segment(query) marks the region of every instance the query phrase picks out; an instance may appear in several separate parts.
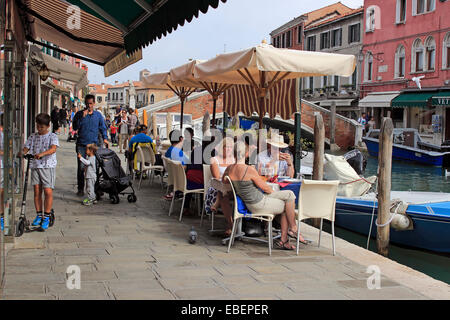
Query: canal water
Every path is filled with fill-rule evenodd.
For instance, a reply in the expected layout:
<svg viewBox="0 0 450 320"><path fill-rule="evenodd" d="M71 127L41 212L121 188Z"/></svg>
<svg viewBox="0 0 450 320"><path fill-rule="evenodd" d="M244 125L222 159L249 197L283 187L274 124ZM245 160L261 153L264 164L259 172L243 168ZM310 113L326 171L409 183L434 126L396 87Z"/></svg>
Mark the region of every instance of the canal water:
<svg viewBox="0 0 450 320"><path fill-rule="evenodd" d="M442 168L426 166L400 161L393 161L392 166L392 190L399 191L420 191L441 192L450 193L450 177L445 178ZM450 284L450 254L439 254L427 251L402 247L391 244L389 248L389 258L402 264L424 273L436 279ZM367 243L367 236L352 232L342 228L336 227L336 236L362 247L366 249ZM366 155L368 162L364 176L371 176L377 174L377 158ZM371 238L369 250L376 252L376 240ZM324 228L327 232L331 232L331 227L327 224Z"/></svg>

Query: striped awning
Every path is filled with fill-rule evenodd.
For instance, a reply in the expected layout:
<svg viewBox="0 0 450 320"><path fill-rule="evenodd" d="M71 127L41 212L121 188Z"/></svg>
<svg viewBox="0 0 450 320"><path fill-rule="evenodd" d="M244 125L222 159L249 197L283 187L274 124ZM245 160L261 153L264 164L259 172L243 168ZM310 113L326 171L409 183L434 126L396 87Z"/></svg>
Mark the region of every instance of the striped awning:
<svg viewBox="0 0 450 320"><path fill-rule="evenodd" d="M284 119L290 119L293 114L298 110L299 102L299 96L297 79L292 79L279 82L269 91L267 99L265 101L264 116L267 112L272 119L277 115ZM253 87L246 85L236 85L226 91L223 98L223 108L229 115L233 116L241 112L245 115L251 117L254 111L259 114L258 101L256 91Z"/></svg>

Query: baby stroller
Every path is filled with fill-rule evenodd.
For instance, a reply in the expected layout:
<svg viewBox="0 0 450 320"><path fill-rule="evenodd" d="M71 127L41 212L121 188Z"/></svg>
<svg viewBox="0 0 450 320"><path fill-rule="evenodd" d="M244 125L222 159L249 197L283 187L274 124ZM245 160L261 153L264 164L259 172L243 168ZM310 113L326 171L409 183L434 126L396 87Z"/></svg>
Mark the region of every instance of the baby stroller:
<svg viewBox="0 0 450 320"><path fill-rule="evenodd" d="M99 148L96 153L97 167L96 172L97 180L95 186L96 199L99 200L104 193L108 193L112 203L117 205L120 201L119 194L124 195L128 194L127 202L133 203L137 201L134 189L131 182L131 177L126 174L121 166L121 162L120 159L114 151L106 148ZM132 189L132 192L122 192L129 187Z"/></svg>

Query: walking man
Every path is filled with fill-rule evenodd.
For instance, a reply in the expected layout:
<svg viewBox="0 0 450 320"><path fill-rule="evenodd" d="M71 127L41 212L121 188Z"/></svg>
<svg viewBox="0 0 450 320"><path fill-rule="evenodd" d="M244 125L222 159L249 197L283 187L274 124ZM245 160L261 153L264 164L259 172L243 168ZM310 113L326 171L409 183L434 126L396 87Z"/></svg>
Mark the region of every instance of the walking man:
<svg viewBox="0 0 450 320"><path fill-rule="evenodd" d="M102 114L98 111L94 111L95 100L95 96L88 94L85 98L85 102L86 108L77 112L73 119L73 130L78 131L78 136L76 144L76 150L77 154L80 153L83 158L86 158L86 147L90 144L98 144L99 140L99 131L103 139L105 146L108 147L109 143L108 144L106 125ZM81 164L81 162L78 158L77 163L77 172L78 196L84 196L84 171Z"/></svg>

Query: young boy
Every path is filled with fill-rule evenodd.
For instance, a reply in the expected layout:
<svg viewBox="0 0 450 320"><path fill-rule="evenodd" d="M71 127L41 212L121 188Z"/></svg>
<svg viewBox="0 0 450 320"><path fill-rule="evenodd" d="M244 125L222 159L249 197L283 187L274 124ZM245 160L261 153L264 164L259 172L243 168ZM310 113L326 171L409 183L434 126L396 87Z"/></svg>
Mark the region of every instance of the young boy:
<svg viewBox="0 0 450 320"><path fill-rule="evenodd" d="M93 144L86 145L86 153L87 159L83 158L79 152L78 157L85 167L86 172L85 174L86 184L85 182L86 187L86 191L88 196L88 198L83 201L83 205L89 206L97 202L96 199L95 189L96 175L96 161L95 154L98 149L97 145Z"/></svg>
<svg viewBox="0 0 450 320"><path fill-rule="evenodd" d="M112 146L117 146L117 141L116 134L117 136L118 127L115 121L114 120L111 124L110 129L111 140Z"/></svg>
<svg viewBox="0 0 450 320"><path fill-rule="evenodd" d="M49 132L51 117L47 114L41 113L36 116L36 125L37 133L32 134L27 140L23 149L23 155L29 152L34 155L34 160L30 162L31 176L31 183L34 189L34 202L37 215L31 226L41 226L41 230L45 231L49 226L51 212L53 201L53 197L52 193L55 183L55 169L57 164L56 151L59 144L57 134ZM44 215L43 212L42 193L44 193Z"/></svg>

